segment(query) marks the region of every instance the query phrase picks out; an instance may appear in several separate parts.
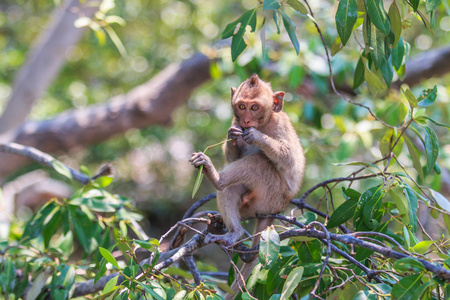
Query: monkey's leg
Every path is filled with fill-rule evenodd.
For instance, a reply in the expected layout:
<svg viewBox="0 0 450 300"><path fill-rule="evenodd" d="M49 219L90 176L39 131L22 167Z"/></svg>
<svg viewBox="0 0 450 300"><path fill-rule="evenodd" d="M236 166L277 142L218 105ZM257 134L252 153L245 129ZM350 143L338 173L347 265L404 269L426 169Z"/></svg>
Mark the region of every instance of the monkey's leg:
<svg viewBox="0 0 450 300"><path fill-rule="evenodd" d="M226 188L222 191L218 191L217 196L218 205L228 232L223 235L216 235L210 234L205 238L205 242L220 242L224 243L229 246L234 244L243 234L243 229L240 223L241 219L239 211L241 205L242 199L242 195L247 191L243 185L234 185Z"/></svg>

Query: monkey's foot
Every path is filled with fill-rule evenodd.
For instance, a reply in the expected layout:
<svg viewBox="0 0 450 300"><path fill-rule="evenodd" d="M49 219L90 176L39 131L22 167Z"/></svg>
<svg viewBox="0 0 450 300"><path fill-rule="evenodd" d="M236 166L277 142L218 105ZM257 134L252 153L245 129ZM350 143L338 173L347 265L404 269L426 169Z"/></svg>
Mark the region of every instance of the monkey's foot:
<svg viewBox="0 0 450 300"><path fill-rule="evenodd" d="M234 232L230 232L222 235L217 235L209 233L205 238L205 243L209 244L210 243L218 242L226 245L227 246L231 246L236 243L242 234L240 233Z"/></svg>

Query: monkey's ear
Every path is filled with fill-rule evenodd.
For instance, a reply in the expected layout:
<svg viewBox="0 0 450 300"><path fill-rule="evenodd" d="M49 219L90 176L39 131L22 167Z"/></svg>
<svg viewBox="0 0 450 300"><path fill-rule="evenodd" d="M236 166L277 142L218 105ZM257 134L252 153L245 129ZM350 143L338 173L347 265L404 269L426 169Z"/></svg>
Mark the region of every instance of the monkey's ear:
<svg viewBox="0 0 450 300"><path fill-rule="evenodd" d="M280 112L282 109L283 105L283 101L285 94L285 92L279 91L280 92L275 92L273 95L273 108L272 108L274 112Z"/></svg>
<svg viewBox="0 0 450 300"><path fill-rule="evenodd" d="M236 88L232 87L231 88L231 97L233 97L236 91Z"/></svg>

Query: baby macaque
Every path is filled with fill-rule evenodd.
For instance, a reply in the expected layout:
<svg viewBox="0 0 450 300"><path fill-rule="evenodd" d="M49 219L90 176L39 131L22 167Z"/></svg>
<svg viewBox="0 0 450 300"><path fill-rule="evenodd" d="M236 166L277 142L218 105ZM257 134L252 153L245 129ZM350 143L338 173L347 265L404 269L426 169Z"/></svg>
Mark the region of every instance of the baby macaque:
<svg viewBox="0 0 450 300"><path fill-rule="evenodd" d="M224 150L227 164L222 171L218 172L213 165L209 157L201 152L193 153L190 162L197 168L203 165L203 172L218 191L217 195L218 207L228 231L225 235L217 235L209 234L206 238L205 242L219 242L229 245L236 243L243 233L243 229L240 224L241 220L261 215L277 213L284 210L301 186L305 165L305 159L299 139L286 113L282 112L284 92L273 92L270 84L263 81L254 73L250 78L241 84L237 89L231 87L231 103L234 113L232 124L228 132L229 141L224 144Z"/></svg>

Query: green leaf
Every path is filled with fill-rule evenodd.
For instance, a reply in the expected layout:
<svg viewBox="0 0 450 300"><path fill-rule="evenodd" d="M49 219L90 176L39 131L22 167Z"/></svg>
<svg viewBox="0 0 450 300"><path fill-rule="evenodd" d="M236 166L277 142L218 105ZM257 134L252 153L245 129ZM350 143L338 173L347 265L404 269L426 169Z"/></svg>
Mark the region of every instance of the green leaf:
<svg viewBox="0 0 450 300"><path fill-rule="evenodd" d="M368 206L368 210L366 213L365 208L368 202L373 202L377 203L382 196L382 185L378 185L369 189L361 195L360 199L358 200L354 215L353 221L354 227L357 231L363 230L372 229L375 223L372 219L373 216L372 211L373 213L372 207ZM366 223L369 224L370 227L367 226Z"/></svg>
<svg viewBox="0 0 450 300"><path fill-rule="evenodd" d="M405 45L401 36L396 46L393 50L391 55L392 57L392 63L395 69L398 70L399 70L402 65L404 64L406 52Z"/></svg>
<svg viewBox="0 0 450 300"><path fill-rule="evenodd" d="M438 192L431 189L430 190L430 191L433 197L440 207L448 212L450 212L450 203L448 199Z"/></svg>
<svg viewBox="0 0 450 300"><path fill-rule="evenodd" d="M395 38L395 40L392 46L394 48L395 48L399 41L401 37L402 29L402 21L400 11L396 2L397 1L393 1L389 9L388 15L392 28Z"/></svg>
<svg viewBox="0 0 450 300"><path fill-rule="evenodd" d="M426 175L430 174L433 169L439 155L439 143L438 139L434 130L427 126L423 126L426 132L425 141L425 147L427 154L427 158Z"/></svg>
<svg viewBox="0 0 450 300"><path fill-rule="evenodd" d="M298 260L298 255L293 255L291 256L287 256L280 259L276 261L272 268L268 270L267 278L265 284L266 286L265 291L271 295L276 289L279 289L284 280L281 276L286 275L292 269L292 265Z"/></svg>
<svg viewBox="0 0 450 300"><path fill-rule="evenodd" d="M246 12L239 18L235 21L227 25L225 29L222 33L222 39L225 39L229 37L233 36L231 48L232 60L235 61L240 54L245 50L247 46L243 38L247 26L251 26L251 31L255 31L256 25L256 12L257 8L252 9Z"/></svg>
<svg viewBox="0 0 450 300"><path fill-rule="evenodd" d="M82 211L79 208L69 204L69 211L70 219L72 222L75 235L86 253L91 253L91 239L93 234L92 227L92 223L88 216Z"/></svg>
<svg viewBox="0 0 450 300"><path fill-rule="evenodd" d="M290 272L283 287L283 289L281 295L281 299L288 299L292 294L300 283L301 279L302 280L304 269L301 265L300 267L297 267Z"/></svg>
<svg viewBox="0 0 450 300"><path fill-rule="evenodd" d="M102 247L99 247L99 250L102 256L110 263L118 269L120 269L118 264L116 260L113 256L110 251Z"/></svg>
<svg viewBox="0 0 450 300"><path fill-rule="evenodd" d="M75 281L75 268L71 266L64 265L62 270L61 270L60 274L54 273L53 276L52 281L50 285L50 291L51 299L69 299L69 293Z"/></svg>
<svg viewBox="0 0 450 300"><path fill-rule="evenodd" d="M439 126L446 127L448 129L450 129L450 126L446 124L438 122L429 117L425 116L420 117L428 120Z"/></svg>
<svg viewBox="0 0 450 300"><path fill-rule="evenodd" d="M404 223L409 225L410 223L409 210L409 206L407 201L402 192L402 189L393 187L395 188L393 188L389 189L389 194L392 199L394 202L399 212L403 219Z"/></svg>
<svg viewBox="0 0 450 300"><path fill-rule="evenodd" d="M97 178L96 178L94 182L94 183L98 184L100 188L105 188L111 184L114 179L114 177L110 176L101 176Z"/></svg>
<svg viewBox="0 0 450 300"><path fill-rule="evenodd" d="M263 266L267 269L273 266L277 259L280 249L280 239L278 234L272 225L262 232L260 241L259 260Z"/></svg>
<svg viewBox="0 0 450 300"><path fill-rule="evenodd" d="M152 239L147 240L149 241L134 240L135 243L139 245L143 248L148 250L152 252L156 252L159 245L159 241L156 239L152 238Z"/></svg>
<svg viewBox="0 0 450 300"><path fill-rule="evenodd" d="M440 5L441 1L442 0L426 0L426 9L427 13L429 13L433 11Z"/></svg>
<svg viewBox="0 0 450 300"><path fill-rule="evenodd" d="M25 226L24 232L21 239L21 242L24 243L38 236L44 229L44 223L50 221L52 217L60 208L54 201L50 201L43 206Z"/></svg>
<svg viewBox="0 0 450 300"><path fill-rule="evenodd" d="M379 186L378 189L374 189L371 193L374 193L370 196L370 198L364 206L363 211L363 218L365 225L371 229L374 229L379 226L379 221L381 220L378 220L377 215L378 211L381 207L383 196L384 196L386 191L382 190L382 186ZM364 194L360 197L363 198Z"/></svg>
<svg viewBox="0 0 450 300"><path fill-rule="evenodd" d="M394 299L420 299L415 297L416 290L420 289L421 283L420 281L423 274L415 274L403 278L397 283L393 286L392 293L393 300Z"/></svg>
<svg viewBox="0 0 450 300"><path fill-rule="evenodd" d="M432 245L437 241L433 241L425 240L427 241L422 241L413 246L412 248L415 252L423 255L424 254L427 252L431 245Z"/></svg>
<svg viewBox="0 0 450 300"><path fill-rule="evenodd" d="M392 82L394 72L392 64L390 59L386 60L383 56L383 59L380 68L382 75L387 85L390 86Z"/></svg>
<svg viewBox="0 0 450 300"><path fill-rule="evenodd" d="M356 23L357 17L357 4L356 0L340 0L335 17L336 27L339 35L341 39L343 45L345 45L350 37L352 33L354 24Z"/></svg>
<svg viewBox="0 0 450 300"><path fill-rule="evenodd" d="M427 107L433 104L435 101L437 97L437 87L435 84L433 89L430 89L424 90L417 100L419 101L418 104L419 107Z"/></svg>
<svg viewBox="0 0 450 300"><path fill-rule="evenodd" d="M403 190L408 204L409 216L410 223L412 232L416 233L417 227L417 211L418 203L417 196L413 190L408 186L406 186Z"/></svg>
<svg viewBox="0 0 450 300"><path fill-rule="evenodd" d="M359 87L364 81L364 65L363 61L360 56L360 58L356 66L354 77L353 89L355 89Z"/></svg>
<svg viewBox="0 0 450 300"><path fill-rule="evenodd" d="M394 266L395 269L400 272L412 272L416 273L418 272L425 271L426 270L422 263L415 259L411 257L406 257L395 261Z"/></svg>
<svg viewBox="0 0 450 300"><path fill-rule="evenodd" d="M73 179L72 173L69 167L68 167L62 163L62 162L55 159L51 162L53 168L60 174L71 180Z"/></svg>
<svg viewBox="0 0 450 300"><path fill-rule="evenodd" d="M412 5L414 12L417 12L418 7L420 2L420 0L410 0L410 2Z"/></svg>
<svg viewBox="0 0 450 300"><path fill-rule="evenodd" d="M301 13L305 15L309 14L308 13L308 9L302 3L297 0L287 0L286 3L292 7L292 8Z"/></svg>
<svg viewBox="0 0 450 300"><path fill-rule="evenodd" d="M418 149L406 135L404 135L404 138L406 142L407 147L412 159L414 169L416 170L421 181L422 182L424 182L424 177L423 170L422 166L420 162L420 154Z"/></svg>
<svg viewBox="0 0 450 300"><path fill-rule="evenodd" d="M367 37L369 48L370 54L373 60L374 65L377 70L379 69L385 56L385 39L386 35L379 30L368 18L366 21L366 27Z"/></svg>
<svg viewBox="0 0 450 300"><path fill-rule="evenodd" d="M380 151L382 155L382 157L387 157L391 151L391 150L393 139L394 130L392 129L387 129L380 141Z"/></svg>
<svg viewBox="0 0 450 300"><path fill-rule="evenodd" d="M403 90L402 88L402 91L406 97L410 105L410 107L415 108L417 107L417 100L413 93L412 93L410 89Z"/></svg>
<svg viewBox="0 0 450 300"><path fill-rule="evenodd" d="M383 34L388 35L391 29L391 27L388 16L383 6L383 1L381 0L366 0L364 1L367 13L368 14L371 21Z"/></svg>
<svg viewBox="0 0 450 300"><path fill-rule="evenodd" d="M276 0L264 0L263 5L263 11L270 10L270 9L275 10L280 8L281 6L281 4Z"/></svg>
<svg viewBox="0 0 450 300"><path fill-rule="evenodd" d="M313 263L319 262L321 261L322 251L322 242L316 239L313 240L308 242L301 242L300 245L297 250L298 252L298 256L300 261L305 264L315 262Z"/></svg>
<svg viewBox="0 0 450 300"><path fill-rule="evenodd" d="M364 78L368 84L376 88L377 90L384 91L388 88L387 87L380 79L377 75L370 70L367 64L368 61L367 58L362 57L362 59L365 70L364 74Z"/></svg>
<svg viewBox="0 0 450 300"><path fill-rule="evenodd" d="M280 12L282 16L283 23L285 28L288 33L290 39L297 53L297 55L299 54L300 46L295 32L296 28L295 24L293 22L286 14L286 13L280 10Z"/></svg>
<svg viewBox="0 0 450 300"><path fill-rule="evenodd" d="M160 296L153 288L153 287L148 286L141 282L137 281L134 281L143 288L145 292L150 294L153 297L158 300L166 300Z"/></svg>
<svg viewBox="0 0 450 300"><path fill-rule="evenodd" d="M7 295L7 294L12 293L16 283L16 269L14 264L11 258L7 257L8 258L4 258L0 265L0 285L2 289L2 292Z"/></svg>
<svg viewBox="0 0 450 300"><path fill-rule="evenodd" d="M330 217L330 218L327 224L327 228L333 228L338 226L344 223L353 217L358 201L357 199L349 199L339 206Z"/></svg>
<svg viewBox="0 0 450 300"><path fill-rule="evenodd" d="M202 171L203 169L203 165L201 165L198 170L198 172L194 186L192 194L192 197L193 199L198 190L200 186L203 179L204 175Z"/></svg>

